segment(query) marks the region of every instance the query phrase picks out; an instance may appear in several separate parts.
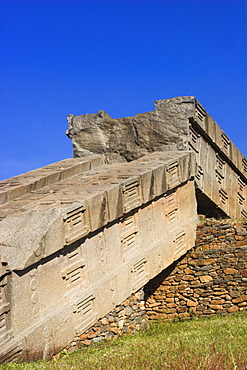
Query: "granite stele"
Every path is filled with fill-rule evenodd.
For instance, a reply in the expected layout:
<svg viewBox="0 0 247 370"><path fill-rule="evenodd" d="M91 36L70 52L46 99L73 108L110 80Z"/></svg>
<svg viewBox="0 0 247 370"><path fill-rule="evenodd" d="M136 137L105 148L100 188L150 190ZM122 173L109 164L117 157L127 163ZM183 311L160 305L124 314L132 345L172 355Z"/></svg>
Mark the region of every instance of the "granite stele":
<svg viewBox="0 0 247 370"><path fill-rule="evenodd" d="M72 140L75 158L67 159L26 173L1 182L0 293L0 362L27 361L39 358L48 359L66 346L133 293L137 291L158 274L194 246L198 212L237 218L246 218L247 161L235 146L194 97L180 97L155 102L155 111L120 119L112 119L104 110L94 114L79 116L68 115L69 128L67 134Z"/></svg>

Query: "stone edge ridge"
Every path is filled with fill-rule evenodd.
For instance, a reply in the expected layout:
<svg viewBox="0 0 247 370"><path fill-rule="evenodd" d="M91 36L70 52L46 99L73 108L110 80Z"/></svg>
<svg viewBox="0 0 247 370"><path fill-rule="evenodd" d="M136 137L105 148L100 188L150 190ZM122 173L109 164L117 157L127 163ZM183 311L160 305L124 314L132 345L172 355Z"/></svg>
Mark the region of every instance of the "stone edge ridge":
<svg viewBox="0 0 247 370"><path fill-rule="evenodd" d="M70 158L59 161L48 165L2 181L0 183L0 204L3 204L19 197L28 193L39 189L43 187L63 180L79 173L87 171L92 169L103 164L103 158L98 155L94 155L84 158Z"/></svg>

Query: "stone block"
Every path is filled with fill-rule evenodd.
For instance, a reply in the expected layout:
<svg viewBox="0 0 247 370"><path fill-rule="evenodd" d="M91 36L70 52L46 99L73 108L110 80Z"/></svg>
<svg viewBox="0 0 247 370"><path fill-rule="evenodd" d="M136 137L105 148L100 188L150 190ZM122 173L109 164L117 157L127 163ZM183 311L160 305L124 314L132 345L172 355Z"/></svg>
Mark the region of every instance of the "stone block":
<svg viewBox="0 0 247 370"><path fill-rule="evenodd" d="M81 246L82 250L82 254L85 259L85 274L86 284L88 284L93 287L97 281L106 277L109 273L107 257L107 247L106 247L104 234L101 230L95 234L91 234L90 236L86 238Z"/></svg>
<svg viewBox="0 0 247 370"><path fill-rule="evenodd" d="M124 253L122 243L122 239L120 225L117 223L113 223L110 227L106 227L103 232L104 243L106 255L107 269L107 271L112 273L112 274L120 269L121 269L124 258ZM88 253L88 259L90 259L91 252L89 248ZM102 254L101 259L102 263L103 262L105 258ZM103 254L103 244L101 247L101 253Z"/></svg>
<svg viewBox="0 0 247 370"><path fill-rule="evenodd" d="M117 304L119 304L125 300L125 299L131 295L132 291L132 280L131 271L129 266L124 264L121 270L119 270L118 274L114 275L116 276L117 294Z"/></svg>
<svg viewBox="0 0 247 370"><path fill-rule="evenodd" d="M71 295L70 296L69 301L73 313L72 317L73 323L70 327L70 333L73 326L74 332L73 337L81 335L81 334L95 323L100 316L99 313L99 307L100 309L98 298L99 298L95 290L91 289L87 289L82 292L78 291Z"/></svg>
<svg viewBox="0 0 247 370"><path fill-rule="evenodd" d="M64 222L64 238L65 236L64 244L69 245L80 239L89 233L94 225L93 226L92 217L90 217L90 208L91 204L85 204L85 202L79 206L70 206L65 214L63 218Z"/></svg>
<svg viewBox="0 0 247 370"><path fill-rule="evenodd" d="M206 275L204 276L200 276L199 278L202 283L207 283L213 280L214 279L210 276Z"/></svg>
<svg viewBox="0 0 247 370"><path fill-rule="evenodd" d="M133 177L133 178L123 181L122 187L123 199L123 205L124 213L126 213L135 208L139 207L142 203L143 202L142 198L142 194L140 184L140 178L138 177Z"/></svg>
<svg viewBox="0 0 247 370"><path fill-rule="evenodd" d="M239 274L239 271L233 268L227 268L225 269L224 270L224 274L228 275L231 274L229 275Z"/></svg>
<svg viewBox="0 0 247 370"><path fill-rule="evenodd" d="M147 268L147 258L144 256L140 254L139 256L133 256L132 265L131 263L130 267L132 286L132 293L135 292L141 288L147 283L150 278L149 276L149 272Z"/></svg>
<svg viewBox="0 0 247 370"><path fill-rule="evenodd" d="M234 306L229 307L227 311L230 313L233 313L239 311L239 310L238 306L234 305Z"/></svg>
<svg viewBox="0 0 247 370"><path fill-rule="evenodd" d="M41 325L41 323L37 326L28 331L30 332L25 335L26 350L27 356L27 361L36 360L41 358L46 360L51 358L52 354L54 354L54 347L53 338L51 334L51 328L49 322L43 322Z"/></svg>
<svg viewBox="0 0 247 370"><path fill-rule="evenodd" d="M105 281L99 284L97 288L97 293L99 305L98 307L99 313L99 317L103 317L112 310L113 310L116 305L118 302L116 277L114 276L109 278ZM103 294L101 293L104 292Z"/></svg>

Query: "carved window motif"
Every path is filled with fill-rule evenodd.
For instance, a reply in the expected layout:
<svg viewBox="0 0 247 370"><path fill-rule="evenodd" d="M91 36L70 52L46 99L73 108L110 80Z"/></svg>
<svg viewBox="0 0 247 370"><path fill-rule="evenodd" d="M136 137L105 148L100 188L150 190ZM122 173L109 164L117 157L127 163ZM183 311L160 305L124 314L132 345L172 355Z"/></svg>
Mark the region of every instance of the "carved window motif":
<svg viewBox="0 0 247 370"><path fill-rule="evenodd" d="M225 133L223 133L221 134L222 144L222 150L228 154L229 154L230 146L230 141L228 137L227 137Z"/></svg>
<svg viewBox="0 0 247 370"><path fill-rule="evenodd" d="M225 163L222 159L217 153L216 156L216 177L219 184L223 187L224 187L225 171Z"/></svg>
<svg viewBox="0 0 247 370"><path fill-rule="evenodd" d="M124 250L126 250L130 248L138 247L137 238L138 229L136 223L136 215L130 215L130 216L123 218L123 219L120 226L121 228L121 242Z"/></svg>
<svg viewBox="0 0 247 370"><path fill-rule="evenodd" d="M172 194L165 196L164 201L165 199L165 206L167 210L171 210L172 209L177 208L177 203L175 193L172 193Z"/></svg>
<svg viewBox="0 0 247 370"><path fill-rule="evenodd" d="M238 201L240 205L243 205L245 199L239 192L238 194Z"/></svg>
<svg viewBox="0 0 247 370"><path fill-rule="evenodd" d="M240 205L243 205L244 199L245 201L244 192L244 188L246 185L241 178L238 178L238 200Z"/></svg>
<svg viewBox="0 0 247 370"><path fill-rule="evenodd" d="M82 270L85 265L83 262L84 261L79 260L71 264L62 270L62 277L66 282L69 285L74 285L82 282Z"/></svg>
<svg viewBox="0 0 247 370"><path fill-rule="evenodd" d="M133 275L133 282L132 289L134 290L138 289L145 284L148 279L148 275L146 272L146 270L145 265L147 261L145 257L144 257L133 265L131 268L131 272Z"/></svg>
<svg viewBox="0 0 247 370"><path fill-rule="evenodd" d="M92 302L95 296L91 295L85 299L81 300L83 301L78 301L78 302L74 304L74 312L76 313L80 313L82 317L83 316L85 315L89 312L92 311Z"/></svg>
<svg viewBox="0 0 247 370"><path fill-rule="evenodd" d="M167 175L167 181L169 190L170 189L178 185L179 185L179 177L178 166L178 162L176 161L171 162L173 163L168 164L166 171Z"/></svg>
<svg viewBox="0 0 247 370"><path fill-rule="evenodd" d="M140 186L139 181L135 180L131 181L127 182L129 183L124 184L122 189L123 193L124 201L124 212L126 212L130 211L130 210L140 206L141 204Z"/></svg>
<svg viewBox="0 0 247 370"><path fill-rule="evenodd" d="M176 197L176 193L172 193L164 197L164 203L166 219L169 224L171 223L172 224L176 222L177 220L177 210L178 210Z"/></svg>
<svg viewBox="0 0 247 370"><path fill-rule="evenodd" d="M167 219L169 223L172 222L176 221L177 217L177 209L175 209L166 214Z"/></svg>
<svg viewBox="0 0 247 370"><path fill-rule="evenodd" d="M203 175L204 173L202 168L199 164L198 166L198 170L197 171L196 177L200 182L203 178Z"/></svg>
<svg viewBox="0 0 247 370"><path fill-rule="evenodd" d="M247 212L245 210L241 210L241 215L243 218L247 218Z"/></svg>
<svg viewBox="0 0 247 370"><path fill-rule="evenodd" d="M67 256L67 260L69 261L80 258L79 248L78 250L78 248L74 248L72 251L68 252Z"/></svg>
<svg viewBox="0 0 247 370"><path fill-rule="evenodd" d="M14 363L18 362L20 359L20 353L23 351L22 344L23 343L19 342L18 343L11 347L11 348L5 355L1 357L1 361L3 362Z"/></svg>
<svg viewBox="0 0 247 370"><path fill-rule="evenodd" d="M180 231L176 236L173 241L175 245L175 249L174 258L176 259L178 258L186 252L185 237L185 233L184 231Z"/></svg>
<svg viewBox="0 0 247 370"><path fill-rule="evenodd" d="M198 123L203 122L204 122L206 116L206 112L204 108L197 102L196 105L196 119Z"/></svg>
<svg viewBox="0 0 247 370"><path fill-rule="evenodd" d="M222 189L219 190L220 201L224 204L226 204L228 199L228 196L226 192Z"/></svg>
<svg viewBox="0 0 247 370"><path fill-rule="evenodd" d="M244 158L242 159L243 167L243 171L246 175L247 173L247 162L246 158Z"/></svg>
<svg viewBox="0 0 247 370"><path fill-rule="evenodd" d="M195 151L197 153L199 152L200 138L200 136L192 126L190 126L189 133L189 149Z"/></svg>
<svg viewBox="0 0 247 370"><path fill-rule="evenodd" d="M127 235L127 236L123 238L122 242L125 248L129 248L134 246L136 242L136 237L135 239L136 232L131 233L133 234Z"/></svg>
<svg viewBox="0 0 247 370"><path fill-rule="evenodd" d="M88 221L87 223L85 212L86 211L85 207L81 206L67 213L66 217L64 218L65 228L65 244L69 245L70 244L81 238L87 234L89 230Z"/></svg>
<svg viewBox="0 0 247 370"><path fill-rule="evenodd" d="M96 316L95 312L94 311L94 302L95 296L92 294L86 298L79 299L74 303L73 307L73 311L78 317L78 321L80 321L79 325L75 328L76 334L77 335L81 334L84 330L94 323Z"/></svg>

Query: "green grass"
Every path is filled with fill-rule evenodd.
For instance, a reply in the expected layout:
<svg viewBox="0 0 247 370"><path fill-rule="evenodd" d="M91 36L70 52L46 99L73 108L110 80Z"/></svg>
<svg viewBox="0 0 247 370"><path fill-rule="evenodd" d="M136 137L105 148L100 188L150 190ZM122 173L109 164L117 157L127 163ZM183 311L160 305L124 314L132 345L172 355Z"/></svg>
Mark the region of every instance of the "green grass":
<svg viewBox="0 0 247 370"><path fill-rule="evenodd" d="M173 370L246 370L247 361L246 359L247 347L246 318L245 314L236 314L223 316L213 317L209 319L196 319L188 321L174 323L160 322L156 322L151 325L150 329L135 334L123 336L123 337L79 350L69 355L64 350L58 360L44 361L40 361L27 364L6 364L0 365L0 370L19 369L29 369L46 370L50 369L65 370L77 370L82 369L93 370L97 369L106 370L119 369L130 370L134 369L139 370L149 369L160 370L162 369Z"/></svg>

